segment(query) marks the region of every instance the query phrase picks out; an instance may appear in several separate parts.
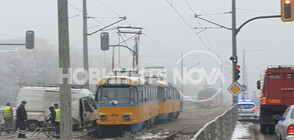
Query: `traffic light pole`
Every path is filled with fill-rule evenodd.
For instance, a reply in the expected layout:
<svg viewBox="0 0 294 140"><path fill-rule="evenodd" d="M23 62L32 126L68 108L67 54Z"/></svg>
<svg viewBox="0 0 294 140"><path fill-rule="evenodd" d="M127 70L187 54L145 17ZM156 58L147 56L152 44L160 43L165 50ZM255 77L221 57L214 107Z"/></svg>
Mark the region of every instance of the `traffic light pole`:
<svg viewBox="0 0 294 140"><path fill-rule="evenodd" d="M237 31L236 28L236 9L235 4L236 6L235 0L232 0L232 56L236 58L237 58L237 48L236 31ZM237 61L233 61L232 66L232 81L233 83L236 82L236 73L235 69L237 64ZM232 96L232 103L234 106L237 102L238 96Z"/></svg>

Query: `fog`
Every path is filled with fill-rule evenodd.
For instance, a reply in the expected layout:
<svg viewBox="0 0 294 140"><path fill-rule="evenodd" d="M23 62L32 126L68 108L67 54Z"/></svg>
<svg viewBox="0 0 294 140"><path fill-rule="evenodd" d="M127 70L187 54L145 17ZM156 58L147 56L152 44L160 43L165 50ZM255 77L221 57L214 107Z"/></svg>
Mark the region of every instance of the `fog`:
<svg viewBox="0 0 294 140"><path fill-rule="evenodd" d="M114 0L88 0L88 23L88 32L90 33L119 20L120 16L126 16L127 20L108 28L113 29L118 26L135 26L143 28L143 33L140 37L140 45L139 68L151 66L163 66L167 68L168 80L172 81L174 68L180 69L180 63L181 51L185 54L197 50L207 51L220 58L221 63L206 53L194 53L184 58L184 68L206 68L208 75L214 67L220 67L225 78L224 83L216 82L215 89L221 86L227 97L232 97L226 90L232 82L231 74L232 68L229 58L232 54L231 31L223 28L201 30L193 28L217 27L194 17L195 14L202 15L201 17L222 25L226 27L231 28L231 6L231 0L206 1L200 0L183 0L179 1L171 0L126 0L122 1ZM36 38L34 50L27 50L22 46L0 46L1 68L0 105L4 105L7 101L15 103L19 83L33 83L56 84L58 80L58 49L57 0L10 0L8 1L0 1L1 32L0 37L0 43L7 43L24 42L25 30L34 30ZM283 22L278 18L253 21L243 27L237 36L238 62L241 67L241 78L239 82L243 85L243 71L248 72L246 81L249 93L260 93L256 88L256 82L260 77L260 72L270 65L293 65L293 48L294 42L292 33L294 28L294 22ZM83 67L82 46L82 0L69 0L69 15L71 58L71 65L73 69ZM236 4L237 18L237 27L247 20L257 16L276 15L280 14L280 1L250 0L243 1L239 0ZM100 33L89 36L89 62L91 68L105 68L109 71L111 67L112 50L106 51L100 51ZM116 48L115 65L126 68L132 68L132 57L129 50ZM188 96L204 87L205 81L197 85L189 84L183 86ZM108 30L110 34L111 44L117 44L120 39L115 30ZM246 69L243 68L243 50L245 50ZM134 41L130 40L126 43L132 48ZM96 85L92 84L92 91ZM122 34L123 39L128 37Z"/></svg>

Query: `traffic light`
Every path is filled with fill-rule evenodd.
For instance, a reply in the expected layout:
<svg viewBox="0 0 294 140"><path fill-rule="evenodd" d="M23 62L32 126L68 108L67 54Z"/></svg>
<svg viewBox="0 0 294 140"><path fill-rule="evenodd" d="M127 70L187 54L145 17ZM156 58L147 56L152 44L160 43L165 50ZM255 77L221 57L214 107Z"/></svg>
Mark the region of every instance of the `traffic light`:
<svg viewBox="0 0 294 140"><path fill-rule="evenodd" d="M240 65L237 65L235 69L235 80L237 81L240 77Z"/></svg>
<svg viewBox="0 0 294 140"><path fill-rule="evenodd" d="M281 0L281 17L282 21L286 22L293 21L294 19L294 0Z"/></svg>
<svg viewBox="0 0 294 140"><path fill-rule="evenodd" d="M101 50L106 51L104 50L109 50L109 33L107 32L103 32L100 34L101 44Z"/></svg>
<svg viewBox="0 0 294 140"><path fill-rule="evenodd" d="M33 49L34 47L34 31L28 30L30 31L26 31L26 44L25 44L27 49Z"/></svg>

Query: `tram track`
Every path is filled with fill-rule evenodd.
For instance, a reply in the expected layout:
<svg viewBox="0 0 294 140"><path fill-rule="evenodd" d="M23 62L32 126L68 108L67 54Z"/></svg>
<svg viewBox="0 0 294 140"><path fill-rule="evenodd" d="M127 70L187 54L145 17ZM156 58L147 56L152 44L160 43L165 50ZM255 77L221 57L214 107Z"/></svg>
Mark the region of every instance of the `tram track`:
<svg viewBox="0 0 294 140"><path fill-rule="evenodd" d="M171 134L161 140L173 140L177 135L178 134L179 134L185 130L191 127L191 126L199 124L199 122L202 120L199 119L198 121L198 119L194 121L190 123L190 124L183 127L177 130ZM215 112L215 110L210 110L210 112L205 116L208 116ZM196 132L195 133L196 135Z"/></svg>

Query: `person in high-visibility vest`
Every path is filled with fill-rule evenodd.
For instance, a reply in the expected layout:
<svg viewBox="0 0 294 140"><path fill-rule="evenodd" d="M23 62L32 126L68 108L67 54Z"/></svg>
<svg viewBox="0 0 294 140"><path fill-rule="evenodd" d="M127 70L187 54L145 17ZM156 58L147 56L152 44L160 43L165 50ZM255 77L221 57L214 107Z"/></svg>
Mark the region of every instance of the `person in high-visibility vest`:
<svg viewBox="0 0 294 140"><path fill-rule="evenodd" d="M57 103L54 104L54 109L56 114L55 115L55 119L54 123L55 127L56 138L59 139L60 137L60 108L59 108Z"/></svg>
<svg viewBox="0 0 294 140"><path fill-rule="evenodd" d="M7 133L11 132L9 130L12 129L13 113L13 110L10 103L6 103L8 104L5 106L3 111L2 114L4 118L5 123L5 127L8 131L7 132Z"/></svg>

